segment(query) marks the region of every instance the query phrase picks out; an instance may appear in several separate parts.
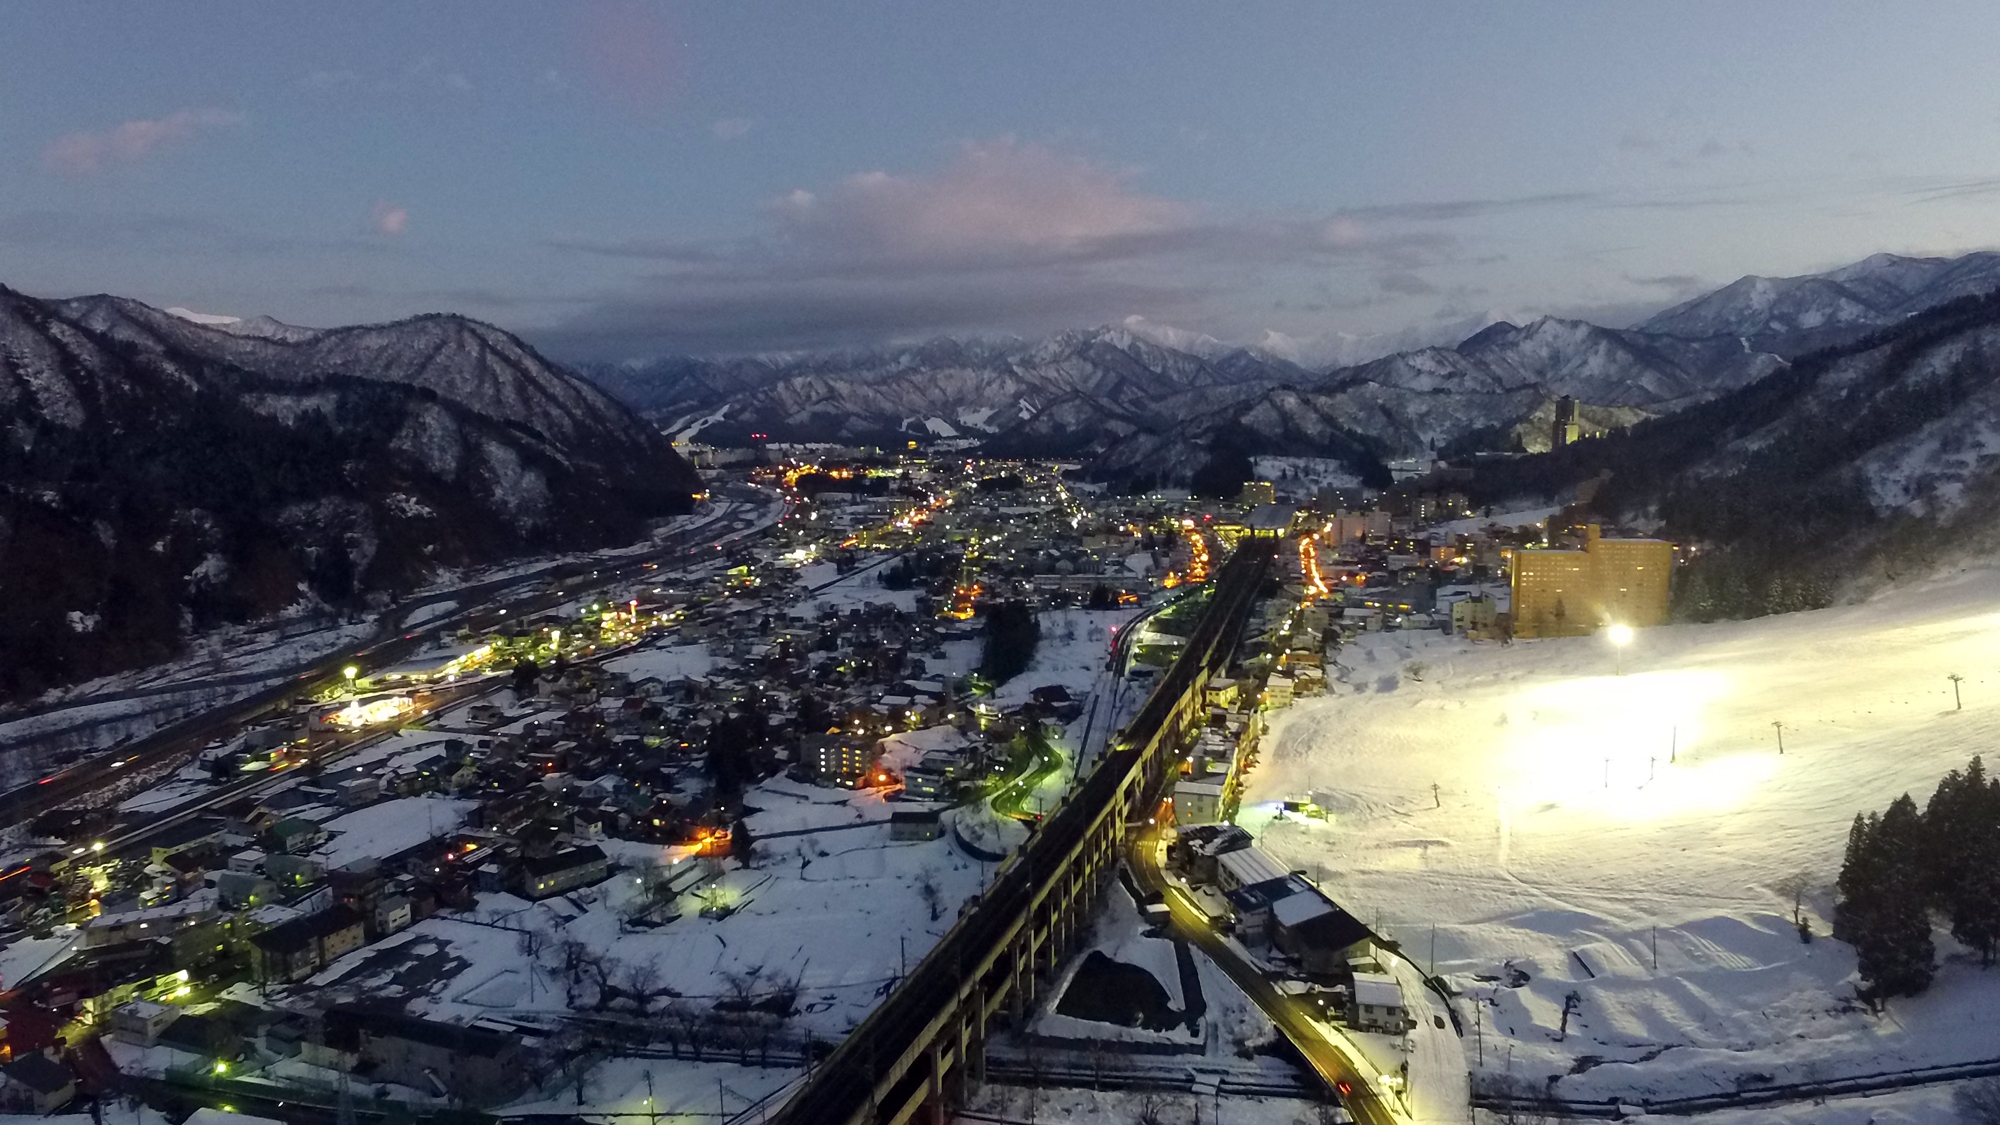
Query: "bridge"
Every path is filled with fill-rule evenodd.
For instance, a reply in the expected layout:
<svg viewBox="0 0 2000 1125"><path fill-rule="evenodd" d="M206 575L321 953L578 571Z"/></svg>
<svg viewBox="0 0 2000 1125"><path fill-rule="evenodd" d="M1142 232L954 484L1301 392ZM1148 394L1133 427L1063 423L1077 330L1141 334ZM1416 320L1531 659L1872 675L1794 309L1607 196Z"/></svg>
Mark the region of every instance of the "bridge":
<svg viewBox="0 0 2000 1125"><path fill-rule="evenodd" d="M1274 541L1248 538L1217 574L1210 600L1185 648L1130 724L1118 735L1084 782L1000 868L990 886L891 995L813 1070L786 1105L770 1118L775 1125L903 1125L921 1112L938 1125L959 1082L982 1080L988 1027L1003 1016L1017 1028L1036 999L1039 975L1055 968L1072 948L1107 873L1120 861L1131 823L1144 827L1158 805L1161 788L1188 733L1206 722L1206 686L1229 662L1238 634L1275 556Z"/></svg>

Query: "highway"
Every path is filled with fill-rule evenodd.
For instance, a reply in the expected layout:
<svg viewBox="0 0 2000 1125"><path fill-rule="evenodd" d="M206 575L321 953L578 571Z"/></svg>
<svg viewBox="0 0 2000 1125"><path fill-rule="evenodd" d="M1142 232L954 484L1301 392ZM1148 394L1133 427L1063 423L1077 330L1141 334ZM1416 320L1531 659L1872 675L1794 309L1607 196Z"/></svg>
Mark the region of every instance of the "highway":
<svg viewBox="0 0 2000 1125"><path fill-rule="evenodd" d="M492 628L506 619L542 612L600 588L647 575L664 578L711 560L716 550L773 525L782 512L782 501L766 489L742 484L729 488L724 517L670 533L652 550L633 553L629 549L565 561L459 588L431 592L393 607L372 640L318 658L299 668L270 673L283 679L258 693L171 725L137 741L69 767L0 796L0 824L18 824L73 803L87 803L95 793L131 775L162 768L178 768L210 742L274 714L293 699L339 682L341 669L351 664L367 669L392 666L421 649L429 636L443 630ZM404 625L417 610L443 602L457 603L452 614L427 620L414 629ZM558 583L557 589L521 595L521 587ZM559 585L581 577L580 584Z"/></svg>

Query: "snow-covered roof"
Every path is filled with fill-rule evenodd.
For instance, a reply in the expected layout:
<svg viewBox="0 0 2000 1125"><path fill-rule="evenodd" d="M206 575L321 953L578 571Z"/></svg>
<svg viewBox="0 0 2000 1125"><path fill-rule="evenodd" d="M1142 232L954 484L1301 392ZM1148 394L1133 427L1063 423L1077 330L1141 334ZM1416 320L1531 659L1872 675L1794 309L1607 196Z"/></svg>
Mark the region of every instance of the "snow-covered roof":
<svg viewBox="0 0 2000 1125"><path fill-rule="evenodd" d="M1310 919L1333 912L1335 907L1322 896L1313 892L1304 892L1281 899L1273 905L1273 919L1283 926L1294 927Z"/></svg>

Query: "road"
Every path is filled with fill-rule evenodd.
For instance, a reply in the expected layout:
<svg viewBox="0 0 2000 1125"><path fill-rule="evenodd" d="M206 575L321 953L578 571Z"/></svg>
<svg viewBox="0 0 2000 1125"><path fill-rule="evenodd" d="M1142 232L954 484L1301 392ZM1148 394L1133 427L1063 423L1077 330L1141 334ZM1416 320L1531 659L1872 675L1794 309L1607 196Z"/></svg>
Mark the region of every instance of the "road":
<svg viewBox="0 0 2000 1125"><path fill-rule="evenodd" d="M1208 955L1282 1031L1329 1087L1343 1091L1343 1102L1361 1125L1399 1125L1403 1119L1376 1089L1371 1075L1364 1073L1366 1062L1337 1039L1338 1034L1311 1017L1305 1003L1279 993L1271 980L1211 927L1207 917L1161 866L1166 846L1164 825L1134 843L1129 852L1130 867L1141 889L1161 894L1170 910L1174 931Z"/></svg>
<svg viewBox="0 0 2000 1125"><path fill-rule="evenodd" d="M0 796L0 824L22 823L65 805L83 801L131 774L185 763L210 741L271 715L292 699L337 682L342 668L352 663L364 670L394 665L420 649L430 634L463 627L477 630L495 627L509 614L519 617L545 611L596 589L650 574L663 578L707 561L726 544L758 533L777 522L784 504L767 490L745 484L726 489L730 515L669 534L658 547L641 553L624 549L589 558L570 560L464 587L431 592L393 607L371 641L321 656L297 668L270 673L285 678L262 691L169 726L135 742L77 764ZM414 630L404 625L418 610L445 601L457 603L451 614L425 620ZM521 597L521 587L576 579L579 583Z"/></svg>

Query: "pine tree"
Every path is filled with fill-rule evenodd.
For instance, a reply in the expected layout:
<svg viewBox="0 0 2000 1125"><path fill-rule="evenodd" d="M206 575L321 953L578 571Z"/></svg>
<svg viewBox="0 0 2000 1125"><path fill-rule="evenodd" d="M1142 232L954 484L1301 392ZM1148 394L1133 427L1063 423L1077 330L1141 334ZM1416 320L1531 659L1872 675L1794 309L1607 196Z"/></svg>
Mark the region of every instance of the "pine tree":
<svg viewBox="0 0 2000 1125"><path fill-rule="evenodd" d="M2000 784L1986 776L1981 758L1974 756L1963 775L1954 770L1942 780L1925 814L1931 900L1946 913L1954 938L1980 953L1984 965L1991 965L2000 949L2000 808Z"/></svg>
<svg viewBox="0 0 2000 1125"><path fill-rule="evenodd" d="M1935 954L1923 868L1924 828L1922 815L1906 793L1888 807L1870 838L1871 850L1876 853L1872 864L1880 879L1869 948L1859 948L1862 970L1880 996L1919 995L1932 981Z"/></svg>

